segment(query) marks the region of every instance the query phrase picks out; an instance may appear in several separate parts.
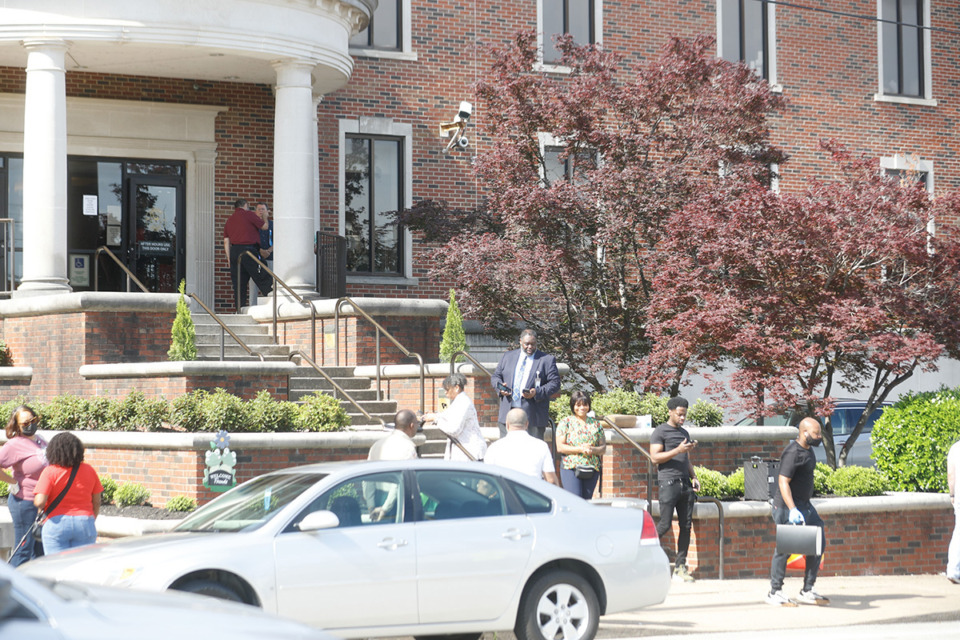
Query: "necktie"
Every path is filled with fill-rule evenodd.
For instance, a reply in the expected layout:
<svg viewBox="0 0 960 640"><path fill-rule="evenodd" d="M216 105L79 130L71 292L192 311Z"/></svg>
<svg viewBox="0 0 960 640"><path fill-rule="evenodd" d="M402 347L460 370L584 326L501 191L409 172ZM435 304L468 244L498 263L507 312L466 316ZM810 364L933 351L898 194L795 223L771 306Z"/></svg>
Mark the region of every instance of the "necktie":
<svg viewBox="0 0 960 640"><path fill-rule="evenodd" d="M529 359L529 356L522 356L522 360L520 368L514 380L513 393L512 401L519 406L521 399L521 394L522 386L525 380L526 374L526 370Z"/></svg>

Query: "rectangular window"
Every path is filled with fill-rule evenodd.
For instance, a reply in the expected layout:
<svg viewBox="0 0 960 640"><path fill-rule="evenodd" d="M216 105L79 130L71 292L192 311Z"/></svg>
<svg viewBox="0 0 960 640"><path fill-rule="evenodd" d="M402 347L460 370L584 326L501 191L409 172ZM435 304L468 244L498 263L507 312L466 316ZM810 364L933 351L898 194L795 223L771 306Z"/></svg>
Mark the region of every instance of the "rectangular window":
<svg viewBox="0 0 960 640"><path fill-rule="evenodd" d="M560 51L555 47L555 37L564 34L571 34L578 45L593 44L599 42L595 0L541 0L540 5L542 32L543 63L548 64L559 64L561 59Z"/></svg>
<svg viewBox="0 0 960 640"><path fill-rule="evenodd" d="M574 153L567 153L563 147L545 146L543 150L544 168L544 178L548 186L558 180L569 180L582 184L584 171L596 168L597 164L597 155L595 151L589 151L585 150Z"/></svg>
<svg viewBox="0 0 960 640"><path fill-rule="evenodd" d="M393 217L385 214L403 209L404 159L403 139L350 135L345 140L344 176L345 234L348 244L348 270L356 273L401 274L402 259L401 250L401 230Z"/></svg>
<svg viewBox="0 0 960 640"><path fill-rule="evenodd" d="M401 50L403 45L402 30L402 0L379 0L379 4L373 15L367 28L351 38L350 46L384 50Z"/></svg>
<svg viewBox="0 0 960 640"><path fill-rule="evenodd" d="M719 14L719 31L718 42L720 50L720 57L732 61L743 61L760 76L772 82L771 47L770 33L772 22L772 10L767 3L760 0L719 0L718 6Z"/></svg>
<svg viewBox="0 0 960 640"><path fill-rule="evenodd" d="M924 39L924 13L923 0L881 0L881 37L882 89L884 94L921 98L925 97Z"/></svg>

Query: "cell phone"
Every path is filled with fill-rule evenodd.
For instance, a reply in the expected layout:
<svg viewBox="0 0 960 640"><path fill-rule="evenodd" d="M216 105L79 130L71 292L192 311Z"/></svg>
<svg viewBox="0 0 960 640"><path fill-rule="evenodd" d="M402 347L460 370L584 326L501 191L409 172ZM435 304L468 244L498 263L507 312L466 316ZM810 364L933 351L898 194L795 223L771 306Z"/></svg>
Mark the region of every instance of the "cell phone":
<svg viewBox="0 0 960 640"><path fill-rule="evenodd" d="M497 384L498 391L504 391L502 392L512 393L512 389L504 383L501 382Z"/></svg>

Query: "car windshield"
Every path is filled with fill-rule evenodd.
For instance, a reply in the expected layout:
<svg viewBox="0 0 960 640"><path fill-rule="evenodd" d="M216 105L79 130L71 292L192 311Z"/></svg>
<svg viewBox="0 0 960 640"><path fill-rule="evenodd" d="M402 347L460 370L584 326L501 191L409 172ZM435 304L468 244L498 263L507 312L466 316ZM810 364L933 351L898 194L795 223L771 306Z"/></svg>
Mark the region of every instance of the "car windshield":
<svg viewBox="0 0 960 640"><path fill-rule="evenodd" d="M258 477L230 491L197 511L173 529L178 532L246 532L256 530L265 524L281 510L308 489L327 476L322 473L306 473L302 474L272 474Z"/></svg>

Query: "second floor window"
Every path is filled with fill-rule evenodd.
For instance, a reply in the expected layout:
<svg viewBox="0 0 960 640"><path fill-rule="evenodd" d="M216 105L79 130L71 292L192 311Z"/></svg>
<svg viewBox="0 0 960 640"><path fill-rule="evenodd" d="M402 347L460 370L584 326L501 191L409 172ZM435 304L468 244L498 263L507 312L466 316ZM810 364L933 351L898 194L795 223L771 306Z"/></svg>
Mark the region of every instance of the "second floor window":
<svg viewBox="0 0 960 640"><path fill-rule="evenodd" d="M882 0L881 9L882 76L883 94L924 98L924 46L923 19L924 13L923 0Z"/></svg>
<svg viewBox="0 0 960 640"><path fill-rule="evenodd" d="M721 46L720 57L732 61L743 61L759 75L771 81L771 63L769 30L772 18L768 4L759 0L719 0L720 20L720 38Z"/></svg>
<svg viewBox="0 0 960 640"><path fill-rule="evenodd" d="M595 0L541 0L541 11L543 34L543 63L548 64L559 64L561 60L561 53L556 48L554 40L556 35L570 34L578 45L583 45L596 43L597 26L595 22Z"/></svg>
<svg viewBox="0 0 960 640"><path fill-rule="evenodd" d="M379 4L373 15L367 28L350 39L350 46L384 50L400 50L402 46L402 37L401 33L402 21L402 0L379 0Z"/></svg>

